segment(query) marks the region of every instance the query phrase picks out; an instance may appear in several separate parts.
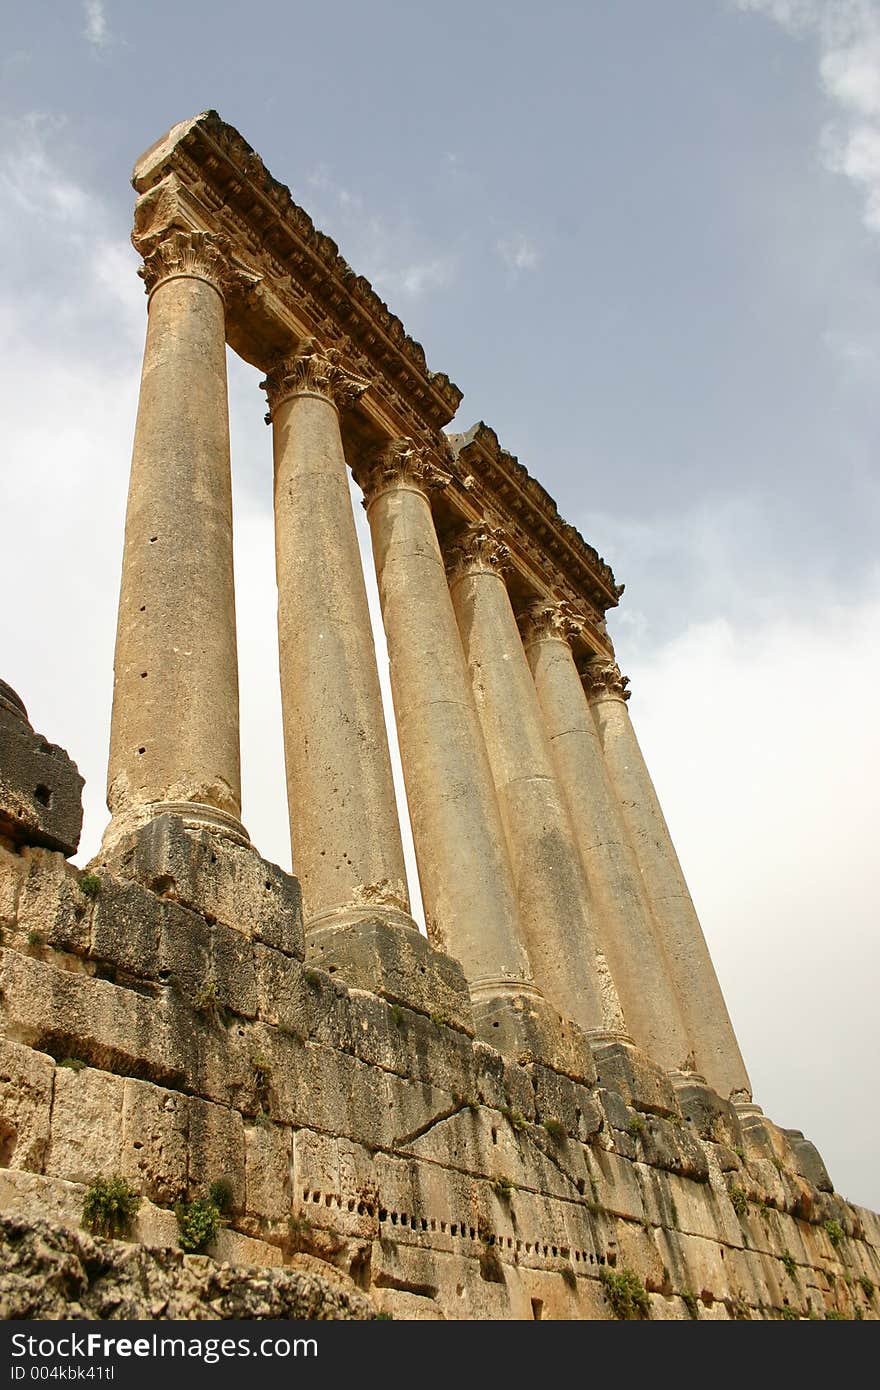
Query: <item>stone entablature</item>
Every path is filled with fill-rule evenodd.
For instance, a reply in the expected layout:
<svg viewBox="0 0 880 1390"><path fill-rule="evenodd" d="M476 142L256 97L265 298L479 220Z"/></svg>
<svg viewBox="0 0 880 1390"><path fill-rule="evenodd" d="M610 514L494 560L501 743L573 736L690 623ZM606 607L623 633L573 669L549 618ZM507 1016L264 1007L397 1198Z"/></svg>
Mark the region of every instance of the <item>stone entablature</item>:
<svg viewBox="0 0 880 1390"><path fill-rule="evenodd" d="M412 339L363 277L356 276L341 256L335 243L316 229L305 211L294 203L289 188L275 180L242 136L211 111L176 126L137 162L132 179L139 194L133 241L143 251L167 227L196 228L220 236L241 291L227 302L227 340L244 358L271 375L279 359L312 339L332 351L351 373L371 383L348 426L355 450L406 435L433 454L437 466L454 474L447 499L456 516L467 523L490 507L510 532L514 564L522 568L523 582L541 593L562 592L585 609L587 645L594 651L609 650L602 614L616 604L622 591L606 563L560 515L551 497L483 423L448 439L442 433L463 397L445 374L429 372L422 347Z"/></svg>

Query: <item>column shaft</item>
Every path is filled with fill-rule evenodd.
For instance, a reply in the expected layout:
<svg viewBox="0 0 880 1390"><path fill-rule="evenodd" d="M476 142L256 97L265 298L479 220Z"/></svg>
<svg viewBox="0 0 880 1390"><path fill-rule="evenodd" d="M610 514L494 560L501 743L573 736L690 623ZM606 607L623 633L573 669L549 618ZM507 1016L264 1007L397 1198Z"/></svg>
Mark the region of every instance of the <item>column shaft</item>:
<svg viewBox="0 0 880 1390"><path fill-rule="evenodd" d="M313 931L377 916L412 926L390 760L365 586L352 509L337 406L353 401L367 386L339 368L333 354L310 350L280 364L267 378L274 441L276 552L279 642L284 738L293 865L302 886L306 926Z"/></svg>
<svg viewBox="0 0 880 1390"><path fill-rule="evenodd" d="M587 668L586 683L607 766L662 941L699 1073L724 1097L751 1095L750 1083L703 933L661 808L624 702L625 681L614 664L598 661Z"/></svg>
<svg viewBox="0 0 880 1390"><path fill-rule="evenodd" d="M452 597L502 815L517 888L521 926L535 982L554 1008L586 1030L624 1032L623 1020L608 969L596 946L590 918L588 888L555 774L534 686L505 584L498 567L505 553L492 531L478 527L450 557Z"/></svg>
<svg viewBox="0 0 880 1390"><path fill-rule="evenodd" d="M226 273L215 239L205 233L172 232L146 255L145 274L151 295L127 509L117 637L107 800L112 817L105 844L127 828L171 807L240 833L240 751L232 538L232 518L223 289Z"/></svg>
<svg viewBox="0 0 880 1390"><path fill-rule="evenodd" d="M354 472L365 490L387 642L398 735L428 933L434 944L461 960L473 997L530 983L528 963L518 933L516 894L494 784L474 703L427 492L448 480L403 441L397 441Z"/></svg>
<svg viewBox="0 0 880 1390"><path fill-rule="evenodd" d="M531 610L524 624L524 641L554 759L557 777L565 794L575 835L592 893L596 936L609 964L631 1035L653 1060L668 1070L684 1070L690 1049L677 998L605 764L602 748L568 639L576 627L558 605L540 605L540 611Z"/></svg>

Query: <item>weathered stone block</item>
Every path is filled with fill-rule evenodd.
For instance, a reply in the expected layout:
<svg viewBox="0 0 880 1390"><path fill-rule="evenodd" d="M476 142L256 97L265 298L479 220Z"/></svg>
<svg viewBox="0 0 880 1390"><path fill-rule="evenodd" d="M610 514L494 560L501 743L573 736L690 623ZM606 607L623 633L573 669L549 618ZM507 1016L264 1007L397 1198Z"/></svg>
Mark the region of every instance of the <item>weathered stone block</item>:
<svg viewBox="0 0 880 1390"><path fill-rule="evenodd" d="M569 1078L538 1064L533 1064L528 1067L534 1091L537 1122L561 1125L569 1135L586 1142L601 1130L604 1122L604 1116L593 1094L585 1087L574 1082Z"/></svg>
<svg viewBox="0 0 880 1390"><path fill-rule="evenodd" d="M292 1183L292 1139L290 1129L276 1125L252 1125L245 1128L246 1206L249 1213L271 1220L282 1221L291 1215L293 1198Z"/></svg>
<svg viewBox="0 0 880 1390"><path fill-rule="evenodd" d="M11 950L3 950L0 968L0 987L3 991L5 1036L58 1057L74 1056L94 1066L151 1079L161 1084L179 1085L184 1077L184 1048L173 1043L160 1002L139 993L84 974L65 971Z"/></svg>
<svg viewBox="0 0 880 1390"><path fill-rule="evenodd" d="M82 790L84 782L75 764L61 747L49 743L31 728L24 705L10 686L0 680L0 834L17 843L40 845L67 855L74 854L78 845L82 823Z"/></svg>
<svg viewBox="0 0 880 1390"><path fill-rule="evenodd" d="M701 1138L726 1145L733 1150L742 1146L742 1130L735 1108L729 1101L725 1100L706 1084L692 1079L675 1085L675 1094L685 1120L694 1133Z"/></svg>
<svg viewBox="0 0 880 1390"><path fill-rule="evenodd" d="M20 892L28 872L28 861L22 853L0 845L0 931L12 928L16 921Z"/></svg>
<svg viewBox="0 0 880 1390"><path fill-rule="evenodd" d="M19 1168L42 1172L49 1139L53 1081L55 1066L52 1058L29 1048L0 1040L0 1168Z"/></svg>
<svg viewBox="0 0 880 1390"><path fill-rule="evenodd" d="M304 953L300 891L297 880L260 856L252 847L240 845L218 834L185 828L180 818L164 814L131 836L119 853L118 873L125 877L133 877L162 896L173 897L182 905L247 936L302 959Z"/></svg>
<svg viewBox="0 0 880 1390"><path fill-rule="evenodd" d="M255 966L255 979L258 1011L261 1018L295 1035L304 1041L309 1034L310 1017L309 1004L309 988L304 978L304 967L298 959L256 942L253 947Z"/></svg>
<svg viewBox="0 0 880 1390"><path fill-rule="evenodd" d="M231 1210L238 1211L244 1210L246 1198L246 1147L245 1128L241 1115L227 1107L192 1098L189 1102L188 1151L188 1194L191 1199L206 1196L212 1182L225 1179L232 1191Z"/></svg>
<svg viewBox="0 0 880 1390"><path fill-rule="evenodd" d="M679 1114L672 1086L666 1074L639 1049L631 1045L615 1042L595 1047L595 1053L599 1082L602 1087L618 1091L630 1105L637 1109L662 1115Z"/></svg>
<svg viewBox="0 0 880 1390"><path fill-rule="evenodd" d="M473 1035L473 1020L468 988L460 963L431 946L417 930L376 920L365 920L352 925L310 933L307 942L307 961L332 974L338 973L346 985L375 993L400 1006L406 1006Z"/></svg>
<svg viewBox="0 0 880 1390"><path fill-rule="evenodd" d="M803 1136L803 1132L791 1129L784 1129L783 1133L788 1140L799 1174L820 1191L833 1192L834 1188L826 1167L815 1145Z"/></svg>
<svg viewBox="0 0 880 1390"><path fill-rule="evenodd" d="M202 1000L212 990L213 978L211 955L211 929L201 916L171 901L161 901L161 917L158 968L159 977L194 1001Z"/></svg>
<svg viewBox="0 0 880 1390"><path fill-rule="evenodd" d="M25 847L21 852L21 863L27 873L22 882L17 907L17 929L24 935L36 934L47 944L59 950L85 954L89 946L92 899L80 889L81 873L59 853L45 849Z"/></svg>
<svg viewBox="0 0 880 1390"><path fill-rule="evenodd" d="M477 1001L474 1006L474 1018L478 1036L511 1060L525 1064L539 1062L590 1086L596 1079L596 1067L586 1035L571 1020L564 1020L541 999L534 996L513 995Z"/></svg>
<svg viewBox="0 0 880 1390"><path fill-rule="evenodd" d="M354 1052L353 1019L348 989L340 979L307 962L303 974L307 1034L310 1040L343 1051Z"/></svg>
<svg viewBox="0 0 880 1390"><path fill-rule="evenodd" d="M149 1083L127 1078L123 1086L121 1172L143 1195L159 1205L170 1206L185 1195L188 1175L188 1134L189 1102L185 1096Z"/></svg>
<svg viewBox="0 0 880 1390"><path fill-rule="evenodd" d="M682 1124L675 1125L657 1115L645 1115L638 1129L638 1139L646 1161L654 1166L699 1182L707 1182L709 1177L708 1159L703 1149Z"/></svg>
<svg viewBox="0 0 880 1390"><path fill-rule="evenodd" d="M273 954L277 960L292 964L291 957L254 943L240 933L220 923L215 923L211 929L210 971L213 989L218 1007L225 1008L238 1016L255 1017L259 1009L259 1000L255 951Z"/></svg>
<svg viewBox="0 0 880 1390"><path fill-rule="evenodd" d="M108 1175L119 1171L121 1160L123 1095L123 1078L89 1068L77 1071L59 1066L56 1070L51 1117L50 1139L45 1168L46 1174L89 1186L97 1175Z"/></svg>
<svg viewBox="0 0 880 1390"><path fill-rule="evenodd" d="M90 955L132 974L153 980L159 971L159 944L163 918L163 905L154 895L137 884L121 882L104 873L95 902L91 925Z"/></svg>

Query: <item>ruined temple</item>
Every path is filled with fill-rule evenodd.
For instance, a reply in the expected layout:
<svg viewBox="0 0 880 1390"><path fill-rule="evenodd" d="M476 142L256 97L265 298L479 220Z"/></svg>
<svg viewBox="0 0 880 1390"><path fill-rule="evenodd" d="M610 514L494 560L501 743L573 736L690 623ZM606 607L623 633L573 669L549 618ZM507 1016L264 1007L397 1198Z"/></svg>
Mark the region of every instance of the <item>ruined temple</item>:
<svg viewBox="0 0 880 1390"><path fill-rule="evenodd" d="M118 1175L141 1200L127 1234L146 1263L180 1244L179 1209L223 1183L226 1210L206 1253L240 1271L309 1271L361 1309L401 1318L878 1317L880 1220L837 1196L817 1150L800 1132L778 1128L756 1103L718 980L634 729L605 617L623 593L609 567L487 424L447 433L462 396L446 375L428 370L423 350L236 131L210 111L176 126L136 162L134 236L148 297L146 342L125 526L104 840L86 872L68 862L79 844L81 779L67 755L31 729L21 698L0 685L0 922L3 928L0 1069L0 1218L76 1232L95 1176ZM264 860L242 823L226 344L262 371L273 449L280 681L294 875ZM385 720L349 484L349 469L364 495L388 648L394 713L427 928L423 936L411 914ZM158 1301L143 1316L168 1316L176 1304Z"/></svg>

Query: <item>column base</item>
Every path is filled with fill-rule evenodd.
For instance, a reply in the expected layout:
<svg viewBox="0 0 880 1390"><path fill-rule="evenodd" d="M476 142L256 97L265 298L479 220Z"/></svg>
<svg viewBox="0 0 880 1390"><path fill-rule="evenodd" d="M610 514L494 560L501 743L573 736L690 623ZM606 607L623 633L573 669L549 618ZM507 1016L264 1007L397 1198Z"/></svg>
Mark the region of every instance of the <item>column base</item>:
<svg viewBox="0 0 880 1390"><path fill-rule="evenodd" d="M402 912L398 919L386 920L384 908L381 916L360 912L352 921L334 916L333 925L314 929L310 922L306 937L306 961L338 977L346 985L374 993L394 1004L405 1006L473 1036L474 1022L467 982L458 962L434 948Z"/></svg>
<svg viewBox="0 0 880 1390"><path fill-rule="evenodd" d="M260 856L253 846L229 834L224 827L188 823L180 816L165 813L135 829L130 829L102 848L89 867L99 873L104 869L118 879L133 881L243 935L302 960L305 954L299 881Z"/></svg>
<svg viewBox="0 0 880 1390"><path fill-rule="evenodd" d="M209 804L192 801L160 801L131 807L118 817L114 816L105 830L98 859L109 866L113 860L127 854L127 841L142 828L164 816L172 816L179 820L187 831L208 831L244 846L250 846L249 836L241 821L231 814Z"/></svg>
<svg viewBox="0 0 880 1390"><path fill-rule="evenodd" d="M694 1133L706 1140L724 1144L734 1152L742 1148L743 1140L738 1107L717 1094L698 1073L670 1073L670 1077L679 1105L687 1123Z"/></svg>
<svg viewBox="0 0 880 1390"><path fill-rule="evenodd" d="M594 1084L597 1072L588 1037L576 1024L559 1016L534 988L517 982L508 982L506 991L500 981L491 994L485 982L474 990L474 1020L479 1038L511 1059L522 1064L539 1063L588 1086Z"/></svg>
<svg viewBox="0 0 880 1390"><path fill-rule="evenodd" d="M615 1040L610 1042L595 1042L593 1048L600 1086L619 1093L630 1106L641 1111L665 1116L677 1114L679 1109L672 1082L666 1073L633 1043Z"/></svg>

